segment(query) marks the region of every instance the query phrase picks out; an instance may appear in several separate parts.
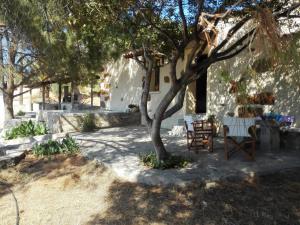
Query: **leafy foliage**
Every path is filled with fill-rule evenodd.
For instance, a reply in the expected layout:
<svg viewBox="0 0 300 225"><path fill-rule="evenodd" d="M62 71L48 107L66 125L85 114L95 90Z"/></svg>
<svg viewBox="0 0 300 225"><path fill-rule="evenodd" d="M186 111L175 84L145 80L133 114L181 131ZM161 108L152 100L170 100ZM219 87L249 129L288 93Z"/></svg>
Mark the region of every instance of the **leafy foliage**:
<svg viewBox="0 0 300 225"><path fill-rule="evenodd" d="M82 129L80 129L84 132L89 132L93 131L97 128L95 122L95 118L94 114L89 113L85 115L83 119L82 125Z"/></svg>
<svg viewBox="0 0 300 225"><path fill-rule="evenodd" d="M5 139L11 140L9 139L15 139L21 137L27 137L46 134L48 133L48 131L44 123L35 123L30 120L29 121L25 121L23 122L19 125L13 128L5 133Z"/></svg>
<svg viewBox="0 0 300 225"><path fill-rule="evenodd" d="M150 153L142 155L140 155L140 159L144 165L154 169L162 169L162 170L166 169L179 168L183 168L187 166L190 161L186 159L181 156L174 155L170 155L167 159L167 160L159 162L157 159L155 152L150 152Z"/></svg>
<svg viewBox="0 0 300 225"><path fill-rule="evenodd" d="M15 115L20 116L24 116L25 115L25 111L24 113L21 109L20 111L17 111L19 112Z"/></svg>
<svg viewBox="0 0 300 225"><path fill-rule="evenodd" d="M73 154L79 151L79 146L73 138L69 136L66 136L61 142L52 140L49 140L48 142L40 144L35 145L32 150L34 155L40 156L44 156L58 154L62 153L63 154Z"/></svg>

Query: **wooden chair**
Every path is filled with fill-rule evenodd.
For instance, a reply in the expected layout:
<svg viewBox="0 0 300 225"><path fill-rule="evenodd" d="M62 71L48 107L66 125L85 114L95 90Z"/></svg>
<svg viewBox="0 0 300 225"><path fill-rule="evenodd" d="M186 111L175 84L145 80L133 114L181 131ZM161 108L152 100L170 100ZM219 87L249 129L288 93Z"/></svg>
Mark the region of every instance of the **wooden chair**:
<svg viewBox="0 0 300 225"><path fill-rule="evenodd" d="M212 152L213 150L213 124L210 122L203 120L199 120L193 121L192 117L185 117L185 122L187 133L187 145L189 150L194 150L196 149L208 147L209 151Z"/></svg>
<svg viewBox="0 0 300 225"><path fill-rule="evenodd" d="M228 160L235 152L243 152L248 159L253 160L255 159L256 141L255 118L246 118L228 117L224 117L224 139L225 159ZM231 149L229 149L229 144L233 144L234 147ZM250 144L250 148L248 148L249 146Z"/></svg>

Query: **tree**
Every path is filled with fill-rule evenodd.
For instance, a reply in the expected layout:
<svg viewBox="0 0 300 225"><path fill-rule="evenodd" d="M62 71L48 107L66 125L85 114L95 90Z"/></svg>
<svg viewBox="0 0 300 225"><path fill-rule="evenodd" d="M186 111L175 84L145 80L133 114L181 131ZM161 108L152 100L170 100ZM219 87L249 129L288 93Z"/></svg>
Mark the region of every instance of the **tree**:
<svg viewBox="0 0 300 225"><path fill-rule="evenodd" d="M97 34L103 31L107 37L99 36L104 44L109 39L115 40L114 45L119 45L121 50L127 49L132 51L132 57L145 69L143 88L140 107L142 115L146 122L149 129L151 138L159 161L164 160L169 156L162 141L160 134L161 124L163 120L170 117L182 108L187 86L201 77L210 66L214 63L232 58L249 47L258 38L268 39L272 50L281 49L284 44L280 41L278 29L278 21L284 19L299 18L299 11L300 3L286 0L264 1L243 0L237 1L192 0L186 1L179 0L143 1L110 1L90 0L80 4L77 8L90 13L85 13L84 19L89 25L84 28ZM170 65L171 86L160 102L152 118L148 115L147 102L149 94L152 69L155 65L155 58L158 53L167 58ZM223 37L221 41L217 41L218 33L218 26L223 23L231 27L227 34ZM177 75L176 68L181 59L184 64L182 71ZM176 98L176 104L170 107L170 104ZM271 20L264 21L265 17Z"/></svg>
<svg viewBox="0 0 300 225"><path fill-rule="evenodd" d="M39 17L38 10L35 4L30 5L28 1L13 1L1 0L0 19L2 25L0 33L0 37L1 53L0 51L1 79L2 83L0 88L3 93L3 97L5 109L5 121L14 118L13 107L13 99L18 96L22 95L30 90L16 94L14 93L16 89L35 82L39 80L38 76L42 75L40 70L38 68L37 64L41 58L42 52L37 50L42 50L42 46L46 47L47 43L45 37L42 33L43 21Z"/></svg>
<svg viewBox="0 0 300 225"><path fill-rule="evenodd" d="M35 60L35 56L30 47L27 43L19 39L17 35L15 36L7 27L3 25L0 31L0 51L1 81L1 86L0 88L3 93L4 106L5 112L5 119L12 119L14 114L13 111L13 99L25 93L22 91L21 93L15 94L14 91L29 82L29 81L35 72L33 70L31 66Z"/></svg>
<svg viewBox="0 0 300 225"><path fill-rule="evenodd" d="M26 85L32 88L44 87L47 84L56 82L60 84L72 81L72 87L80 83L86 83L93 78L100 68L99 64L99 60L96 54L99 48L95 41L83 42L78 24L63 1L49 0L42 0L33 2L29 0L0 0L1 4L0 15L0 21L3 21L3 28L0 33L0 40L5 39L5 46L1 40L1 62L2 68L1 75L5 78L2 90L4 94L4 103L6 111L6 119L13 119L13 98L22 95L23 93L14 94L15 90L22 85ZM74 100L73 94L71 99Z"/></svg>

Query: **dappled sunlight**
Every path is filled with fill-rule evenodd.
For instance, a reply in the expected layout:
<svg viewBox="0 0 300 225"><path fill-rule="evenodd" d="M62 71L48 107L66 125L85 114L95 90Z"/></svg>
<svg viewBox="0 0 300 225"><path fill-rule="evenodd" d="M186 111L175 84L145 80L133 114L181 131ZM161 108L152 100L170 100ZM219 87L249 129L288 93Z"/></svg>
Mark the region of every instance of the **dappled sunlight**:
<svg viewBox="0 0 300 225"><path fill-rule="evenodd" d="M220 62L215 64L209 68L208 77L208 113L216 115L217 120L221 121L224 115L229 112L235 112L237 115L237 109L239 106L236 102L236 96L229 93L230 83L229 85L229 80L238 80L245 74L247 77L247 94L253 95L262 92L272 92L275 97L275 105L267 105L263 106L265 114L272 110L277 113L288 115L296 116L296 126L300 127L300 107L299 109L300 101L300 80L299 75L300 71L296 71L293 69L283 71L279 69L258 74L253 77L247 69L251 62L249 61L250 53L248 52L243 52L237 56L224 62ZM225 79L221 75L222 71L227 71L230 77Z"/></svg>
<svg viewBox="0 0 300 225"><path fill-rule="evenodd" d="M296 224L299 219L299 193L296 191L299 186L299 174L296 172L289 172L286 178L283 174L260 178L256 177L248 181L222 182L218 182L200 183L183 187L168 186L168 187L142 185L140 184L124 183L116 181L110 187L108 200L111 206L104 214L95 214L86 225L99 224L118 224L122 225L137 224L210 224L234 224L238 225L247 224L255 224L260 225L278 223ZM279 184L281 188L277 188Z"/></svg>
<svg viewBox="0 0 300 225"><path fill-rule="evenodd" d="M140 163L139 155L148 153L154 150L146 127L124 127L122 128L112 128L102 129L94 133L84 134L80 134L74 136L77 140L81 141L82 146L88 146L81 149L83 154L91 159L95 159L108 165L123 179L135 182L135 181L166 184L174 182L180 184L193 181L193 180L220 179L233 176L246 177L265 171L279 170L285 168L300 166L300 153L296 151L274 152L257 151L256 161L247 161L241 151L237 153L229 160L225 160L223 138L214 138L214 152L209 153L207 149L201 149L194 151L188 151L185 137L177 137L169 136L166 130L162 130L162 137L167 149L171 154L180 155L192 161L186 167L181 169L166 170L162 171L147 169Z"/></svg>

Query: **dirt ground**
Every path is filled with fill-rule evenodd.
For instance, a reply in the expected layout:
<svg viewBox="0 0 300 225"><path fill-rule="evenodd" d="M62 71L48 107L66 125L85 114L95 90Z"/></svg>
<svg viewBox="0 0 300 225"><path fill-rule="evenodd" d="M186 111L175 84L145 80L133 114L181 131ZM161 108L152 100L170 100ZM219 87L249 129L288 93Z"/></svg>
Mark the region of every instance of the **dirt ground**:
<svg viewBox="0 0 300 225"><path fill-rule="evenodd" d="M296 170L279 173L244 181L231 181L218 183L194 184L187 187L167 187L151 186L122 182L114 177L113 173L92 161L88 161L79 155L75 156L64 156L60 155L49 158L36 158L29 154L21 163L14 167L0 171L0 225L15 225L18 213L21 225L73 225L116 224L125 225L154 224L158 225L168 224L231 225L293 225L300 224L300 171Z"/></svg>

